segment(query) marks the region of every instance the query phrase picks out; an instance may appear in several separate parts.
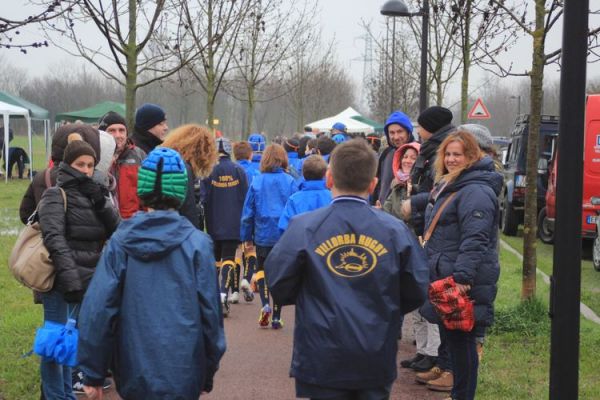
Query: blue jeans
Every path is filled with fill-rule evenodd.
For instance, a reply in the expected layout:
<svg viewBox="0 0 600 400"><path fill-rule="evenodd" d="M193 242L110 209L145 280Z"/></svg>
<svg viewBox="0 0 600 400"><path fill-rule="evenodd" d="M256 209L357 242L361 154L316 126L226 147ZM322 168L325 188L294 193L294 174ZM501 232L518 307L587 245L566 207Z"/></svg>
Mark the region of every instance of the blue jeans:
<svg viewBox="0 0 600 400"><path fill-rule="evenodd" d="M457 330L448 330L441 326L440 333L443 329L446 341L447 349L450 356L454 379L454 383L451 395L452 399L461 400L473 400L475 397L477 382L479 360L476 349L476 335L475 330L469 332L465 332Z"/></svg>
<svg viewBox="0 0 600 400"><path fill-rule="evenodd" d="M73 393L72 389L71 368L66 366L60 365L44 357L41 358L40 370L42 382L42 390L46 400L76 400L76 397ZM76 304L69 304L63 298L62 294L53 290L42 294L42 298L44 313L44 320L56 322L65 324L69 316ZM72 316L77 319L77 314Z"/></svg>

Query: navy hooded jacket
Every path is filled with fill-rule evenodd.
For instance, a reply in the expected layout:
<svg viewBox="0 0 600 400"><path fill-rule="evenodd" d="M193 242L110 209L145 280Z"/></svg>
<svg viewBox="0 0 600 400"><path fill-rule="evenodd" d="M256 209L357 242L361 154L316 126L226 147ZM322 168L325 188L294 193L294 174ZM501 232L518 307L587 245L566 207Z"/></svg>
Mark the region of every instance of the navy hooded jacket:
<svg viewBox="0 0 600 400"><path fill-rule="evenodd" d="M496 295L500 269L497 252L499 212L497 196L502 188L502 176L495 171L493 159L485 157L460 175L455 181L447 185L438 196L433 206L428 207L426 215L426 228L430 225L439 207L450 193L457 192L456 196L451 200L443 211L436 227L425 248L429 265L431 282L448 277L452 275L457 283L472 285L468 294L474 302L476 326L488 326L492 325L494 313L493 305ZM431 322L440 322L430 303L426 302L421 311L422 315Z"/></svg>
<svg viewBox="0 0 600 400"><path fill-rule="evenodd" d="M211 239L175 211L156 211L152 212L139 212L121 224L105 248L83 302L78 323L80 331L78 355L79 365L85 376L86 385L101 386L108 368L112 369L120 396L125 399L197 399L202 391L212 389L212 380L225 349L225 341Z"/></svg>
<svg viewBox="0 0 600 400"><path fill-rule="evenodd" d="M379 387L391 384L397 376L396 360L402 315L420 306L426 298L428 272L422 248L404 223L389 215L368 205L366 199L340 196L334 199L331 205L293 218L288 228L269 254L265 264L266 279L275 302L282 305L295 304L295 325L291 375L301 382L332 388L355 389Z"/></svg>
<svg viewBox="0 0 600 400"><path fill-rule="evenodd" d="M203 186L205 189L205 205L206 223L207 231L213 240L232 240L239 241L240 227L240 220L246 194L248 190L247 177L246 173L242 167L234 162L227 156L221 156L218 163L214 168L209 177L204 181Z"/></svg>

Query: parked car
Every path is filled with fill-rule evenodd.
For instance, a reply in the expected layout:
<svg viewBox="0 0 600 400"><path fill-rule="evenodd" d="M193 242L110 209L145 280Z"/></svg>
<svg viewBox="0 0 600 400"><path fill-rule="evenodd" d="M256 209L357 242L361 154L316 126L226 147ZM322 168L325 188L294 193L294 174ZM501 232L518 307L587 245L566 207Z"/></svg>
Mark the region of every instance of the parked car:
<svg viewBox="0 0 600 400"><path fill-rule="evenodd" d="M500 209L501 213L500 228L503 233L510 236L515 236L518 230L518 226L523 223L524 213L525 194L528 186L526 179L526 164L529 127L529 115L520 115L516 118L515 125L510 136L510 143L507 150L504 165L505 186L501 196ZM539 146L538 159L549 160L552 155L554 138L558 137L558 117L551 115L542 115L539 138ZM545 207L546 199L547 176L538 174L537 184L537 209L540 210Z"/></svg>

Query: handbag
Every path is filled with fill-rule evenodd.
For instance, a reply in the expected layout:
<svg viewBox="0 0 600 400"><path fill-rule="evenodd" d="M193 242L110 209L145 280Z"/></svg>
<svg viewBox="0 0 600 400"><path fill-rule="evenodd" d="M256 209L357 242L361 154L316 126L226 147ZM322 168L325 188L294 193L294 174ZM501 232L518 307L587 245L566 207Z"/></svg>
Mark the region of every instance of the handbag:
<svg viewBox="0 0 600 400"><path fill-rule="evenodd" d="M46 292L52 290L54 282L55 269L48 251L43 242L41 228L37 218L39 203L38 206L19 235L14 245L8 260L8 266L15 279L25 286L39 292ZM67 211L67 199L66 194L63 189L59 187L61 193L63 198L64 210Z"/></svg>
<svg viewBox="0 0 600 400"><path fill-rule="evenodd" d="M435 215L430 225L425 233L423 237L419 236L418 239L422 247L425 247L433 232L438 222L442 212L448 204L457 193L458 192L453 192L447 197L438 210Z"/></svg>

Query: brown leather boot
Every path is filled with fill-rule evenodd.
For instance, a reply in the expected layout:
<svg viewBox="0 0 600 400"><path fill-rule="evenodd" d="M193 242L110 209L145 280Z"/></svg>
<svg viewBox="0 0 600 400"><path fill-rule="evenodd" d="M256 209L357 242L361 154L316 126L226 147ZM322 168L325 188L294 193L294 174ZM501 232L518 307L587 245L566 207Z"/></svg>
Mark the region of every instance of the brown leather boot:
<svg viewBox="0 0 600 400"><path fill-rule="evenodd" d="M428 370L430 371L417 373L415 377L416 382L422 384L426 384L430 381L437 379L441 376L443 372L439 367L435 366Z"/></svg>
<svg viewBox="0 0 600 400"><path fill-rule="evenodd" d="M434 391L451 392L453 385L453 376L452 372L448 371L444 371L438 379L427 381L427 388Z"/></svg>

